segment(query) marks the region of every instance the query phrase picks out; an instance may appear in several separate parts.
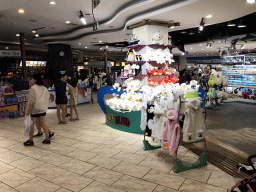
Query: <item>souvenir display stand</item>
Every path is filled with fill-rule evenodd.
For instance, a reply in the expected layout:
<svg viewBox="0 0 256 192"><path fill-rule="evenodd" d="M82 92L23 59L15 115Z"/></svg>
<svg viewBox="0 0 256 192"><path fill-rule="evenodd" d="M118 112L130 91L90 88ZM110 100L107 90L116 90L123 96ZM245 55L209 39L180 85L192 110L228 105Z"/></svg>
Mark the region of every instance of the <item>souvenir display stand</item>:
<svg viewBox="0 0 256 192"><path fill-rule="evenodd" d="M144 150L151 150L161 148L169 150L169 154L176 157L174 160L175 165L174 172L179 172L206 165L207 164L206 143L205 146L205 153L202 153L197 161L190 165L185 165L177 157L177 150L180 144L205 142L205 121L203 115L203 110L202 97L205 101L205 92L196 81L191 81L190 85L183 84L179 85L174 69L167 69L168 63L174 62L170 49L175 46L170 45L168 39L168 28L160 26L147 25L133 29L133 33L140 39L140 44L129 46L130 50L127 56L127 61L123 73L130 77L123 84L124 90L117 84L100 88L97 95L99 104L106 115L106 121L107 125L113 128L124 131L134 133L144 134ZM184 118L178 114L185 114L184 127L181 129L178 121ZM115 97L111 99L104 101L104 95L111 92ZM151 145L146 137L150 136L157 145Z"/></svg>

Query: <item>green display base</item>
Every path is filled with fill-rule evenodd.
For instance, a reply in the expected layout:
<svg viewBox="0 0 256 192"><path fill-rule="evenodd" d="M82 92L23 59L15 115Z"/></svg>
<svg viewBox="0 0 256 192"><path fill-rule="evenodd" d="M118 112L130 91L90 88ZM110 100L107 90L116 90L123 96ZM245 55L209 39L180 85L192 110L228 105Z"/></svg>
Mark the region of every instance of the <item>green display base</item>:
<svg viewBox="0 0 256 192"><path fill-rule="evenodd" d="M182 161L178 159L174 159L174 164L175 164L174 168L174 172L176 173L188 170L195 168L201 167L207 165L207 153L202 153L196 162L190 165L183 165Z"/></svg>
<svg viewBox="0 0 256 192"><path fill-rule="evenodd" d="M120 112L119 112L112 109L107 105L105 105L106 109L106 124L111 127L115 129L127 132L140 134L144 134L144 130L143 132L140 127L141 117L141 111Z"/></svg>
<svg viewBox="0 0 256 192"><path fill-rule="evenodd" d="M143 145L144 143L143 149L144 151L148 150L152 150L156 149L161 148L161 144L157 145L151 145L147 140L143 140Z"/></svg>

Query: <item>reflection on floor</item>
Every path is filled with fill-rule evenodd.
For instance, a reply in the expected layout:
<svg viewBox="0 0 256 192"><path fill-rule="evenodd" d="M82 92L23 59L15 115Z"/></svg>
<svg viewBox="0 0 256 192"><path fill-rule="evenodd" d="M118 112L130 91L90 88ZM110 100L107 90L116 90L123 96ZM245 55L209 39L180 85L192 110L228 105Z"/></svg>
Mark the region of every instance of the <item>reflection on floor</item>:
<svg viewBox="0 0 256 192"><path fill-rule="evenodd" d="M142 142L143 136L119 131L113 129L106 126L105 121L105 117L95 99L95 104L89 104L78 106L78 110L80 115L80 121L70 121L66 124L57 124L56 110L49 110L47 114L47 124L56 134L50 145L46 145L42 144L43 137L35 139L35 147L24 147L22 143L28 139L23 137L23 124L24 118L0 120L0 191L45 192L51 191L62 192L77 191L86 192L100 192L104 191L115 192L131 191L132 192L153 192L173 192L177 191L190 192L226 192L235 183L234 178L219 169L211 164L207 166L179 173L173 173L173 163L172 159L165 150L160 149L153 151L143 151L142 147ZM199 157L183 147L179 147L179 158L188 163L194 162Z"/></svg>

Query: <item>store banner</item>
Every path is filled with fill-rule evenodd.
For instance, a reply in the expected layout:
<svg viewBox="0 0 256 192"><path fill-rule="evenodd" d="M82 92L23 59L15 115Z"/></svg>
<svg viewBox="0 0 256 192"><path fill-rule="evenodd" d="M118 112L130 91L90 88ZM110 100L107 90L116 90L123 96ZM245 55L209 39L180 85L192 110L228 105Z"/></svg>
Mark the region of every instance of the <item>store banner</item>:
<svg viewBox="0 0 256 192"><path fill-rule="evenodd" d="M223 61L222 60L220 56L209 56L207 57L187 57L186 60L187 63L204 64L219 64Z"/></svg>
<svg viewBox="0 0 256 192"><path fill-rule="evenodd" d="M144 134L144 130L143 132L140 127L141 117L141 111L120 112L119 112L112 109L107 105L106 106L106 124L111 127L115 129L127 132L133 133Z"/></svg>

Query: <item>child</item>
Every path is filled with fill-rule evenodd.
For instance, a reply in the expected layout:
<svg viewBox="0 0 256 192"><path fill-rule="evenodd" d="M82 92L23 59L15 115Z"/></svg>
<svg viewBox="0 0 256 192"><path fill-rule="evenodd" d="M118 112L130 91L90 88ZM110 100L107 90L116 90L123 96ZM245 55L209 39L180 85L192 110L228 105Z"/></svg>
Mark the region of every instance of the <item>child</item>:
<svg viewBox="0 0 256 192"><path fill-rule="evenodd" d="M72 87L69 87L69 89L68 93L70 96L69 102L70 106L70 117L71 115L70 121L77 120L79 120L78 113L76 107L76 106L78 102L78 95L77 82L75 81L74 80L71 84ZM76 115L76 119L73 119L72 113L73 115L73 110L75 111Z"/></svg>

